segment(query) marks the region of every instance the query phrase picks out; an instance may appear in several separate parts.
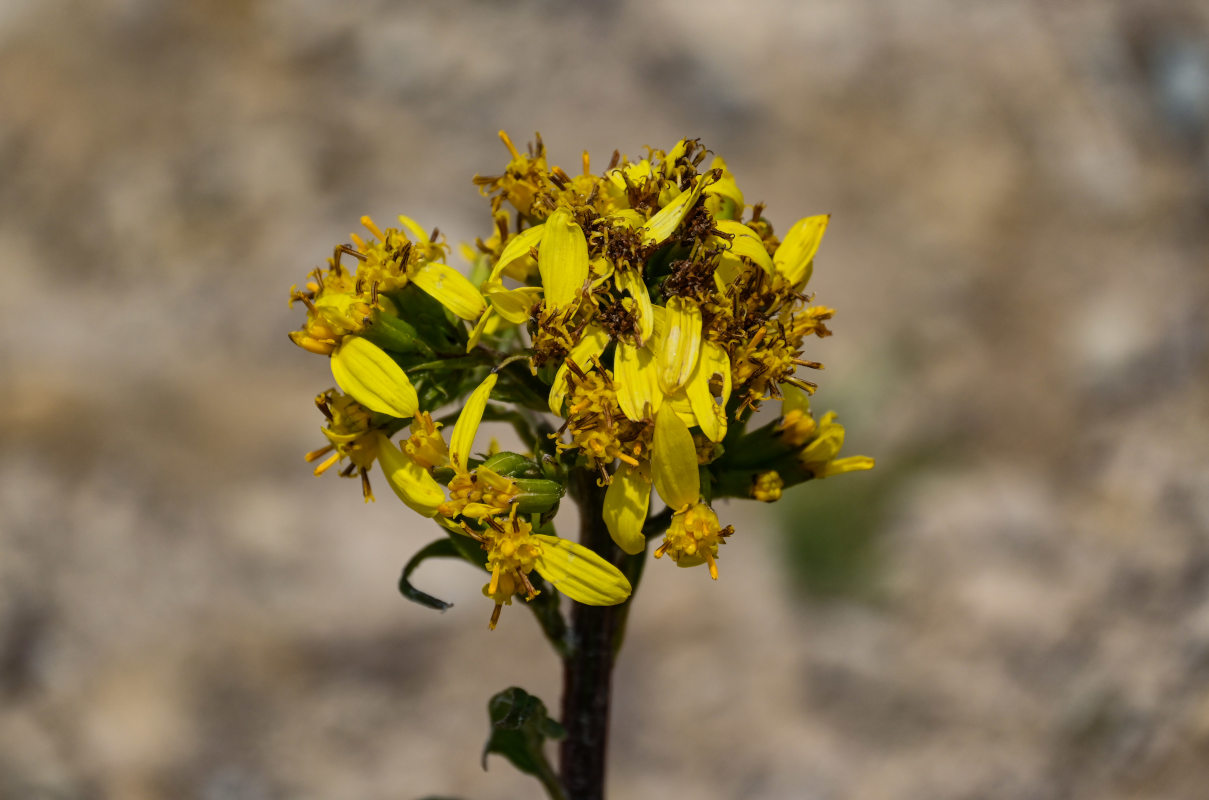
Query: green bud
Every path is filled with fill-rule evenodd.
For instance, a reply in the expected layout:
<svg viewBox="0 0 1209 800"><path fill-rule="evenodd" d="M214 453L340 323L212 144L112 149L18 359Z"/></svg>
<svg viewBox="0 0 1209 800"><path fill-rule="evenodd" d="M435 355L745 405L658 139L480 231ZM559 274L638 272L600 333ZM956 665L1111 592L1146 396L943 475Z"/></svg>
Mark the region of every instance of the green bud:
<svg viewBox="0 0 1209 800"><path fill-rule="evenodd" d="M519 513L526 514L540 514L549 511L557 506L565 492L563 485L557 482L545 479L522 478L513 480L520 492L515 501Z"/></svg>

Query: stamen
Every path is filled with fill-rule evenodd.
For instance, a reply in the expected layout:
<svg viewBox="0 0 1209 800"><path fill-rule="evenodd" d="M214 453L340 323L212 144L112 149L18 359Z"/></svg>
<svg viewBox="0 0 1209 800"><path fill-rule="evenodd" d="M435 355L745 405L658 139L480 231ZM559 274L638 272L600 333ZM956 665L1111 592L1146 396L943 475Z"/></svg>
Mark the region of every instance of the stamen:
<svg viewBox="0 0 1209 800"><path fill-rule="evenodd" d="M522 571L518 569L517 574L526 590L526 600L529 601L536 597L539 593L532 584L526 574Z"/></svg>
<svg viewBox="0 0 1209 800"><path fill-rule="evenodd" d="M519 160L521 157L514 145L509 136L505 131L501 130L498 134L501 141L505 144L514 160ZM497 608L496 616L498 617L498 610Z"/></svg>
<svg viewBox="0 0 1209 800"><path fill-rule="evenodd" d="M329 421L333 421L334 418L331 410L328 404L328 399L326 393L317 395L315 399L315 403L317 407L321 412Z"/></svg>
<svg viewBox="0 0 1209 800"><path fill-rule="evenodd" d="M363 495L365 502L374 502L374 498L367 470L365 467L360 467L360 475Z"/></svg>
<svg viewBox="0 0 1209 800"><path fill-rule="evenodd" d="M495 606L489 622L489 629L494 630L498 623L502 609L502 604L498 603Z"/></svg>
<svg viewBox="0 0 1209 800"><path fill-rule="evenodd" d="M375 235L376 238L384 241L386 238L385 234L378 227L368 215L366 215L361 217L360 221L362 225Z"/></svg>
<svg viewBox="0 0 1209 800"><path fill-rule="evenodd" d="M717 580L718 576L718 571L716 561L714 557L708 548L703 550L703 554L707 561L710 574L713 580Z"/></svg>
<svg viewBox="0 0 1209 800"><path fill-rule="evenodd" d="M322 448L308 452L304 456L304 460L309 463L314 461L333 450L335 446L330 444Z"/></svg>
<svg viewBox="0 0 1209 800"><path fill-rule="evenodd" d="M488 590L488 594L493 595L497 593L499 584L500 574L500 564L497 562L493 568L490 582ZM497 610L499 607L497 604Z"/></svg>
<svg viewBox="0 0 1209 800"><path fill-rule="evenodd" d="M325 471L338 462L340 456L338 452L332 454L329 458L320 464L314 469L313 473L316 477L322 475Z"/></svg>

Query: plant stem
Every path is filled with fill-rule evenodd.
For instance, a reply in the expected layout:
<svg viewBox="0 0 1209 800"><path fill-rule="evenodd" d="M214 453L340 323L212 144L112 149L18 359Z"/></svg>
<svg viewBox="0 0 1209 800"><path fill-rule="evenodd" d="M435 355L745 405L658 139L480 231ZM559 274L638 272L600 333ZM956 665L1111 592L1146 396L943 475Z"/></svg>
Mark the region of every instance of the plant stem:
<svg viewBox="0 0 1209 800"><path fill-rule="evenodd" d="M564 663L564 689L561 720L567 734L560 747L560 772L569 800L603 800L606 766L612 671L623 606L597 607L573 602ZM595 473L578 468L574 473L574 491L580 507L581 525L580 543L615 563L621 562L625 556L611 541L602 514L604 489L595 484Z"/></svg>

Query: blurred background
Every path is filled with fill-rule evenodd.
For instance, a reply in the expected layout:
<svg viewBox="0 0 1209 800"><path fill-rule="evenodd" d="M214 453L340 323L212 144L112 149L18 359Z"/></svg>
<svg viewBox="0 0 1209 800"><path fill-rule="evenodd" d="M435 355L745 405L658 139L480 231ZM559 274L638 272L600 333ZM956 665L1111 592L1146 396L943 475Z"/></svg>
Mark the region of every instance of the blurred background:
<svg viewBox="0 0 1209 800"><path fill-rule="evenodd" d="M497 758L479 768L489 695L517 683L558 709L560 672L527 612L514 606L490 635L481 577L462 564L426 563L416 583L457 604L443 615L403 601L394 587L402 563L439 533L387 497L363 507L356 481L311 477L301 454L322 444L312 397L331 383L324 364L285 339L302 318L285 296L368 213L384 221L405 212L457 242L489 233L489 217L469 178L503 168L502 127L523 143L536 129L571 172L587 147L602 167L615 147L631 155L693 136L727 159L747 194L781 230L805 214L834 214L812 281L819 302L838 308L832 336L807 353L827 363L814 407L838 410L849 431L847 453L876 455L878 469L805 486L775 506L734 503L719 511L739 529L722 555L720 581L659 562L648 569L618 668L610 785L615 798L1202 798L1209 773L1209 10L1203 2L869 0L760 2L323 2L319 0L1 0L0 5L0 251L3 255L0 472L0 798L236 800L537 797L538 785Z"/></svg>

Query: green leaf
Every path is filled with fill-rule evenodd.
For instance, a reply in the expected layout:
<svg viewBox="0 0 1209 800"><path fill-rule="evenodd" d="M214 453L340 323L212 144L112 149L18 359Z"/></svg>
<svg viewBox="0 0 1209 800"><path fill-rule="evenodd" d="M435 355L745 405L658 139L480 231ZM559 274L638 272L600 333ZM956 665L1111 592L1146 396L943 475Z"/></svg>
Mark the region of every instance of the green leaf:
<svg viewBox="0 0 1209 800"><path fill-rule="evenodd" d="M408 561L403 570L398 585L399 591L407 599L424 606L443 611L453 605L419 590L411 584L409 578L416 568L424 561L430 558L465 558L464 554L458 549L453 541L447 538L434 541L420 550Z"/></svg>
<svg viewBox="0 0 1209 800"><path fill-rule="evenodd" d="M542 747L547 739L556 740L565 737L565 731L559 723L549 717L544 703L538 698L529 694L519 687L511 687L491 697L488 707L491 730L482 755L482 768L487 769L487 756L491 753L503 755L520 771L541 778L551 776L553 772Z"/></svg>

